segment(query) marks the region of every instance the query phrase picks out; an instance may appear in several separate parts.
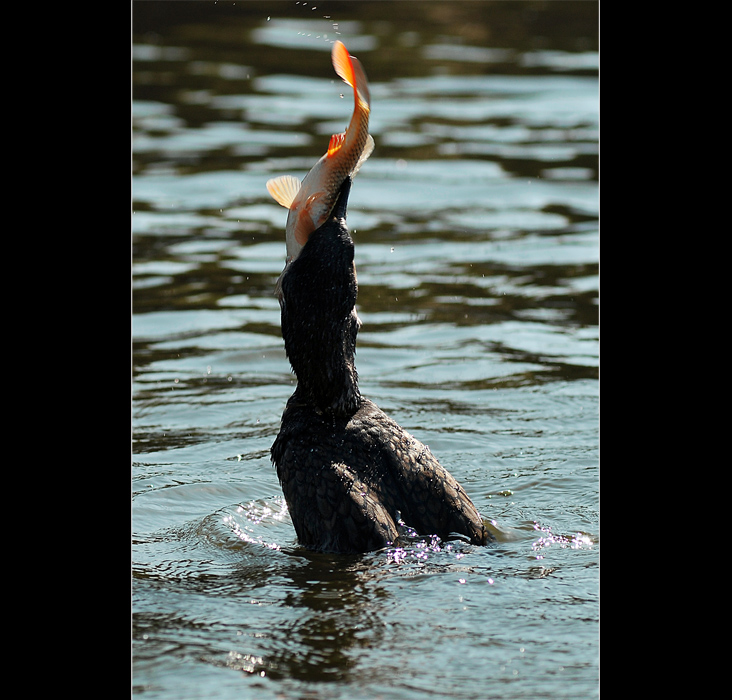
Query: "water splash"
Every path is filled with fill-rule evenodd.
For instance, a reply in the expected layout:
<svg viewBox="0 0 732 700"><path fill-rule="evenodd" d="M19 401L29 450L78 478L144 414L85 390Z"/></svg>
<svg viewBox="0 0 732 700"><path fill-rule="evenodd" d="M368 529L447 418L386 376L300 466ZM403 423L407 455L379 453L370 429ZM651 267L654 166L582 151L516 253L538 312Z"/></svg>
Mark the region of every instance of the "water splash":
<svg viewBox="0 0 732 700"><path fill-rule="evenodd" d="M560 548L583 549L590 549L594 546L595 542L591 535L583 532L577 532L571 535L561 535L552 533L550 526L541 526L536 522L534 529L545 534L538 538L532 545L532 550L537 553L537 559L543 558L543 551L552 546L559 546Z"/></svg>

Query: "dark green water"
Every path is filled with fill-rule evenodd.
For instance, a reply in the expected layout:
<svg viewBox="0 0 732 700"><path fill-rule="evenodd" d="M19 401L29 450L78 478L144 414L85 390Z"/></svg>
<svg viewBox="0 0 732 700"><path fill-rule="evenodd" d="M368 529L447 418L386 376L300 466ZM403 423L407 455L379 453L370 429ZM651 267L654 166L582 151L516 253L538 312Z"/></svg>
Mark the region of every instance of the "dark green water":
<svg viewBox="0 0 732 700"><path fill-rule="evenodd" d="M593 698L599 693L598 265L598 72L597 5L592 2L475 2L133 3L133 34L133 693L150 698L465 698ZM353 99L330 65L330 43L339 37L362 62L370 80L375 151L354 182L347 219L356 244L361 328L357 358L362 391L432 450L501 534L492 548L434 542L355 557L312 554L298 547L269 455L286 399L295 386L282 346L274 284L283 266L286 211L269 199L264 182L277 174L304 175L350 118Z"/></svg>

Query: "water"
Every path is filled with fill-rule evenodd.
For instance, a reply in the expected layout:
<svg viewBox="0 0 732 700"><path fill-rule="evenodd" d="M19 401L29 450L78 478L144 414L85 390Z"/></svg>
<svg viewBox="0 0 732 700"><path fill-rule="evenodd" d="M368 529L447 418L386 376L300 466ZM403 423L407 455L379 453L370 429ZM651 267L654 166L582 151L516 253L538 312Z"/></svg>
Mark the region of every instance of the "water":
<svg viewBox="0 0 732 700"><path fill-rule="evenodd" d="M135 3L133 7L133 693L150 698L543 698L589 698L598 696L598 92L596 3L475 3ZM309 553L298 546L268 454L294 381L283 351L274 283L283 266L285 211L269 198L263 183L278 174L304 175L351 116L352 96L330 67L329 49L336 37L360 58L370 79L375 152L353 183L348 218L356 245L361 330L357 356L362 391L425 444L458 479L500 536L489 548L434 541L353 557Z"/></svg>

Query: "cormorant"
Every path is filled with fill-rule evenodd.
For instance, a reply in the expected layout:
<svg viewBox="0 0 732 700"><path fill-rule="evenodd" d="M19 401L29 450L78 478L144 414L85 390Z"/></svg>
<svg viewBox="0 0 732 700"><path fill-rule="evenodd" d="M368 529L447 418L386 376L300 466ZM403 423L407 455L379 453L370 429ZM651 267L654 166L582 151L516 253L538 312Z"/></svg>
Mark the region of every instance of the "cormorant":
<svg viewBox="0 0 732 700"><path fill-rule="evenodd" d="M436 535L443 539L457 533L478 545L493 539L473 503L458 482L443 468L429 450L360 393L354 358L357 334L361 323L355 308L357 289L353 242L346 224L346 208L351 185L351 177L345 179L329 220L313 232L297 257L286 268L278 284L282 331L286 352L297 379L297 387L284 409L279 433L270 451L300 544L310 549L331 552L367 552L400 543L399 519L421 535Z"/></svg>

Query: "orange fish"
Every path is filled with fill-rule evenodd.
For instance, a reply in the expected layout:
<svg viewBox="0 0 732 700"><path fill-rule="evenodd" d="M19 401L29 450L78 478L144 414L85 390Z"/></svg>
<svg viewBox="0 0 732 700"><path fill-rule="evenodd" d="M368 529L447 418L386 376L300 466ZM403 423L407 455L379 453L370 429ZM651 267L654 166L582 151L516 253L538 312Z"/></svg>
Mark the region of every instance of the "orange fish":
<svg viewBox="0 0 732 700"><path fill-rule="evenodd" d="M301 183L297 178L287 175L271 179L266 184L269 194L281 205L289 209L286 227L286 237L287 265L295 259L313 231L326 221L336 201L341 185L348 176L354 177L374 148L374 140L368 132L370 109L370 96L366 76L359 61L350 55L342 42L335 41L332 51L332 62L336 73L354 89L355 106L350 122L345 132L331 136L327 151L307 174Z"/></svg>

